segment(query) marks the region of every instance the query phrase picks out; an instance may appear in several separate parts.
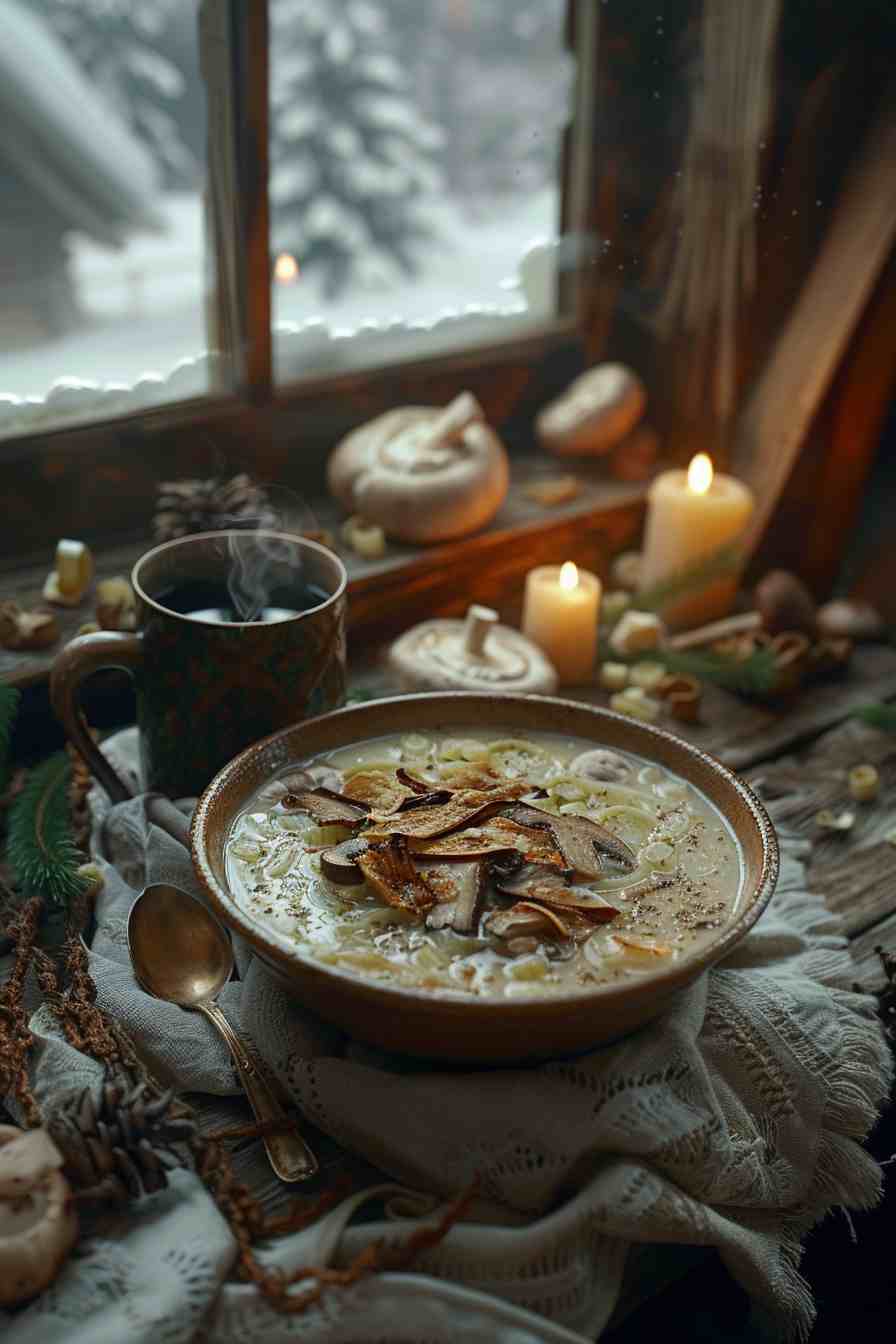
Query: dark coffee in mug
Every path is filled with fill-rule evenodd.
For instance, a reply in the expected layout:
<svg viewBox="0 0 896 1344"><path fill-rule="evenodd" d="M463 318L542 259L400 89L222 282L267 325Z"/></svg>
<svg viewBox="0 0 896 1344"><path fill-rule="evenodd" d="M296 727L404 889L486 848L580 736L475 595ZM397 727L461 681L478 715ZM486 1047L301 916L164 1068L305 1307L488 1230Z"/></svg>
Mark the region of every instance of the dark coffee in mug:
<svg viewBox="0 0 896 1344"><path fill-rule="evenodd" d="M308 583L283 584L271 587L265 592L263 604L250 607L244 614L238 607L226 584L208 580L195 580L180 584L158 594L156 601L167 609L207 623L270 623L289 619L320 605L327 600L327 593L321 587Z"/></svg>
<svg viewBox="0 0 896 1344"><path fill-rule="evenodd" d="M131 574L138 610L138 633L99 632L74 639L56 658L51 679L52 703L69 736L115 802L130 794L93 741L78 710L78 686L87 675L102 668L123 667L132 673L136 684L143 787L175 798L198 795L224 765L245 748L280 729L344 704L346 679L345 614L347 576L339 558L318 543L285 533L230 531L191 536L161 545L140 558Z"/></svg>

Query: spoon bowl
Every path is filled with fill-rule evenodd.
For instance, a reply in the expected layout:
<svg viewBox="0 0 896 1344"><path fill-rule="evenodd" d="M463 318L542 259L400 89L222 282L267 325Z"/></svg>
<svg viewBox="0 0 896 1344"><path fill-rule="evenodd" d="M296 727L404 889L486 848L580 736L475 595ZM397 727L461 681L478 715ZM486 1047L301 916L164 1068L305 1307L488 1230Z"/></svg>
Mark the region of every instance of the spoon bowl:
<svg viewBox="0 0 896 1344"><path fill-rule="evenodd" d="M224 928L199 900L171 884L155 884L144 889L132 906L128 920L128 943L135 976L143 988L155 997L201 1014L216 1027L229 1049L258 1122L276 1131L262 1135L273 1170L287 1183L307 1179L317 1173L318 1162L299 1134L290 1125L289 1119L256 1060L231 1025L214 999L232 975L234 961L231 942Z"/></svg>
<svg viewBox="0 0 896 1344"><path fill-rule="evenodd" d="M223 926L199 901L174 886L157 884L146 888L131 909L128 924L128 939L132 963L139 982L151 995L184 1007L191 1007L218 994L232 975L234 962L230 940Z"/></svg>

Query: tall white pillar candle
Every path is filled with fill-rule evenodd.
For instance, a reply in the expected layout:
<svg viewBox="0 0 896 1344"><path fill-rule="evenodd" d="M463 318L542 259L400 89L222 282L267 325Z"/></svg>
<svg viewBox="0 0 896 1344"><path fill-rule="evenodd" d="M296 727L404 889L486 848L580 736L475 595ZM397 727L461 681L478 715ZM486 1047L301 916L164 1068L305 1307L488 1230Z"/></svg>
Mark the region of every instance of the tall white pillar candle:
<svg viewBox="0 0 896 1344"><path fill-rule="evenodd" d="M666 471L655 479L649 491L640 587L648 589L680 572L685 571L728 544L735 543L743 533L754 508L754 496L748 487L731 476L713 473L711 461L705 454L697 454L687 470ZM677 626L697 625L727 614L734 599L737 583L736 576L713 580L687 596L671 603L663 615L670 624Z"/></svg>

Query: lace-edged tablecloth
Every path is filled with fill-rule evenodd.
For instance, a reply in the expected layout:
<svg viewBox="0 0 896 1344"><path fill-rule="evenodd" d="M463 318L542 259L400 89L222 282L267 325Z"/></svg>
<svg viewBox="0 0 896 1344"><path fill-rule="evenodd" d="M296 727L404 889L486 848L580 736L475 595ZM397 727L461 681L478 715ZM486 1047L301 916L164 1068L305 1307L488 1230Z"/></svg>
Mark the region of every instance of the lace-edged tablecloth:
<svg viewBox="0 0 896 1344"><path fill-rule="evenodd" d="M467 1220L414 1263L414 1273L380 1275L328 1294L302 1316L278 1316L251 1286L228 1280L236 1250L228 1229L196 1175L178 1171L166 1191L141 1200L82 1242L54 1285L30 1307L0 1317L5 1344L231 1344L305 1342L309 1344L456 1344L456 1340L525 1344L596 1338L616 1307L630 1249L635 1243L713 1246L773 1329L804 1336L814 1315L811 1297L798 1271L801 1237L834 1205L863 1209L879 1199L882 1172L861 1146L890 1084L890 1058L870 997L852 992L853 968L839 922L805 886L806 843L784 831L779 888L760 924L725 962L679 996L666 1017L627 1039L583 1057L527 1069L427 1072L361 1048L308 1017L284 996L260 963L238 948L241 980L228 984L219 1001L234 1024L251 1038L300 1108L321 1130L384 1173L386 1182L352 1195L312 1227L270 1245L265 1258L289 1270L304 1263L345 1265L373 1238L400 1241L480 1173L482 1193ZM144 797L110 809L95 796L95 849L106 879L97 907L90 963L102 1006L123 1022L153 1070L214 1113L240 1092L225 1049L203 1018L147 997L135 984L127 952L126 919L133 897L148 882L169 881L198 893L186 850L148 820ZM99 1067L65 1042L47 1009L33 1012L35 1093L43 1106L99 1077ZM259 1142L237 1155L237 1171L263 1198L276 1187ZM129 731L106 746L119 768L133 768L136 741Z"/></svg>

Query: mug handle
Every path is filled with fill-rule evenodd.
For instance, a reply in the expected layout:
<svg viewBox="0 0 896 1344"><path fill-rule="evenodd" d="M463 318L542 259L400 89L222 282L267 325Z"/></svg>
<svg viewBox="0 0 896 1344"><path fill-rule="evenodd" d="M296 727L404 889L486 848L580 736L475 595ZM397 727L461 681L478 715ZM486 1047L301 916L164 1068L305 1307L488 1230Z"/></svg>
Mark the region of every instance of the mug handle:
<svg viewBox="0 0 896 1344"><path fill-rule="evenodd" d="M50 680L50 697L53 711L63 726L68 738L114 803L122 802L132 797L132 793L97 746L90 734L79 704L79 693L82 682L96 671L115 668L134 673L142 660L142 641L139 634L101 631L78 636L67 644L54 660Z"/></svg>

